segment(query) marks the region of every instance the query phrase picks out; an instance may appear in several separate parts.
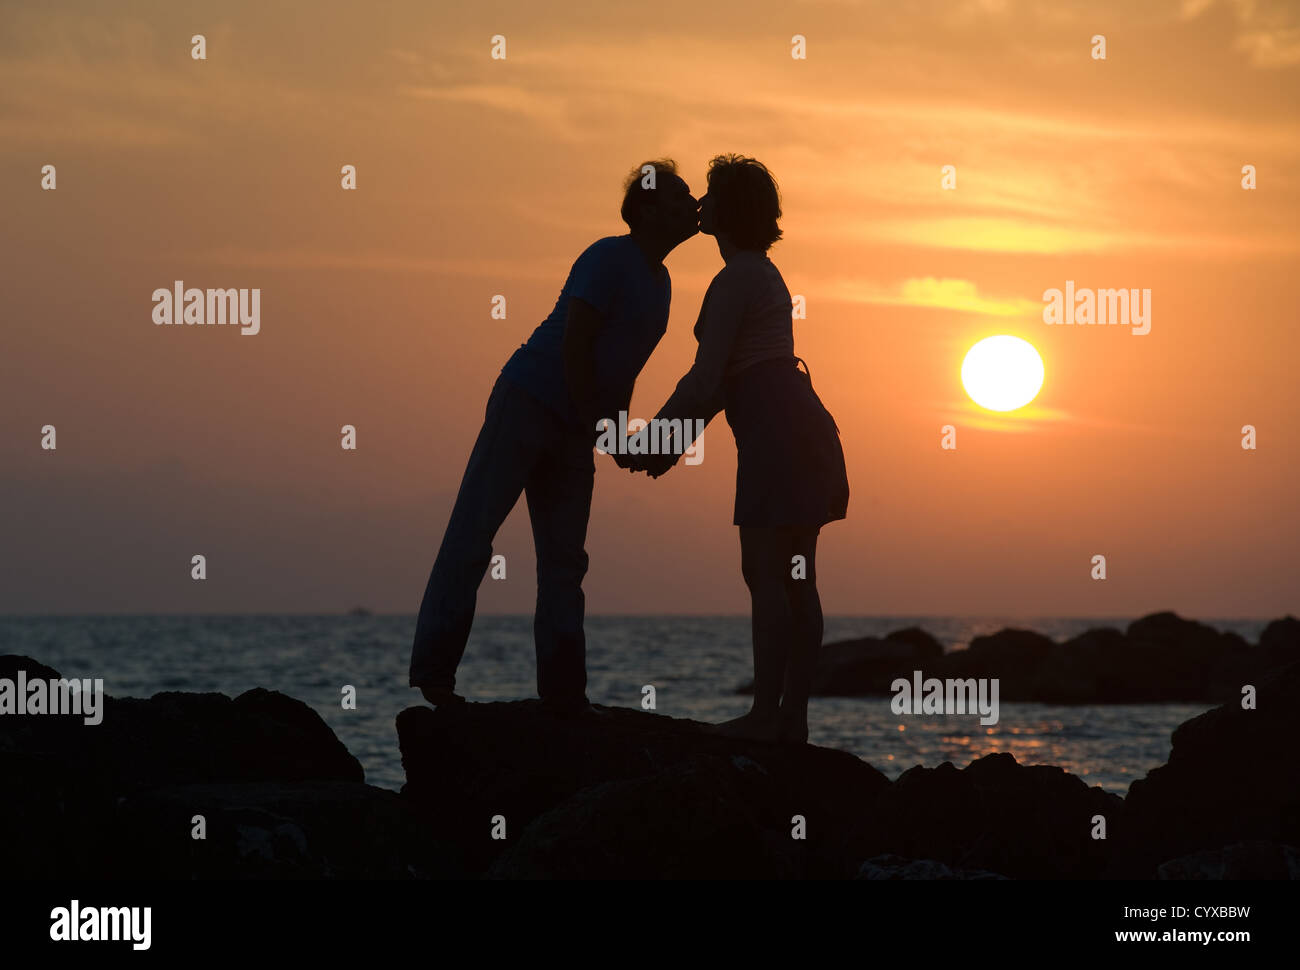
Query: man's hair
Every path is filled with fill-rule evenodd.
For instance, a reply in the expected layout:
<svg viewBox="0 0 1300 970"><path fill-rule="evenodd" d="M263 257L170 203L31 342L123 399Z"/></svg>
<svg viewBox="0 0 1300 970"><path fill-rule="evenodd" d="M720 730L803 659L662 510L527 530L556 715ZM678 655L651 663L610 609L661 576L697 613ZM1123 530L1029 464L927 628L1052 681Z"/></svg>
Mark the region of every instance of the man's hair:
<svg viewBox="0 0 1300 970"><path fill-rule="evenodd" d="M642 187L642 180L646 174L643 170L647 166L652 166L655 170L655 184L657 189L659 183L659 179L667 175L677 175L677 166L673 160L668 158L644 162L635 168L626 178L624 184L624 197L620 212L622 219L631 229L635 229L641 219L642 207L655 201L653 190Z"/></svg>
<svg viewBox="0 0 1300 970"><path fill-rule="evenodd" d="M781 215L779 191L775 179L762 163L752 158L734 154L722 154L711 160L707 175L708 193L713 201L715 229L724 234L741 249L765 252L783 236L777 221Z"/></svg>

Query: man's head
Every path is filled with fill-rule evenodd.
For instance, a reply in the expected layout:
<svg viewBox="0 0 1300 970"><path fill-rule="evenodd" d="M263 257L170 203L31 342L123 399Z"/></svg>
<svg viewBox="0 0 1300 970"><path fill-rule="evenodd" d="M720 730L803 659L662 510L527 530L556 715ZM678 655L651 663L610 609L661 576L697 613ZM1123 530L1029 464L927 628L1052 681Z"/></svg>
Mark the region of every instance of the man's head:
<svg viewBox="0 0 1300 970"><path fill-rule="evenodd" d="M777 223L781 215L779 192L775 179L761 162L744 156L729 154L716 156L711 162L707 175L707 192L700 205L700 230L707 234L724 237L740 249L765 252L783 235Z"/></svg>
<svg viewBox="0 0 1300 970"><path fill-rule="evenodd" d="M643 235L665 246L669 250L698 232L698 203L691 194L688 184L677 174L677 168L671 158L645 162L630 173L626 181L621 216L634 234Z"/></svg>

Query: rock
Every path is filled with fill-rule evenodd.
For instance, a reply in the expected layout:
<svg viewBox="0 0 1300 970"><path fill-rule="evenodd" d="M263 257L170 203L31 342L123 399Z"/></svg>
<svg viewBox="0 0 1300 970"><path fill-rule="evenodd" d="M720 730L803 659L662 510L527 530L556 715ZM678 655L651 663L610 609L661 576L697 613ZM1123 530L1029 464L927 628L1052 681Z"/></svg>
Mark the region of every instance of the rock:
<svg viewBox="0 0 1300 970"><path fill-rule="evenodd" d="M864 831L857 843L870 850L862 854L868 857L888 853L911 859L933 860L955 869L984 870L1019 879L1098 878L1110 862L1110 842L1091 838L1094 815L1104 815L1111 831L1124 814L1123 799L1052 766L1021 766L1009 752L982 757L960 771L948 761L934 769L917 766L905 772L879 800L869 818L864 818Z"/></svg>
<svg viewBox="0 0 1300 970"><path fill-rule="evenodd" d="M1131 659L1127 654L1128 641L1124 633L1116 628L1107 627L1090 629L1049 652L1035 672L1032 693L1035 699L1044 703L1095 703L1104 698L1110 700L1134 696L1130 677Z"/></svg>
<svg viewBox="0 0 1300 970"><path fill-rule="evenodd" d="M1136 688L1131 695L1137 701L1207 701L1222 703L1233 692L1250 666L1259 660L1245 640L1235 633L1223 632L1198 622L1182 618L1171 612L1159 612L1130 623L1127 631L1129 658L1127 669L1129 681Z"/></svg>
<svg viewBox="0 0 1300 970"><path fill-rule="evenodd" d="M122 792L135 786L216 782L337 780L363 782L364 769L311 707L282 693L255 688L232 699L220 693L161 692L147 699L103 697L102 723L89 725L76 715L16 715L0 718L0 750L18 750L62 763L67 771ZM0 678L13 679L20 668L27 671L28 680L58 678L59 674L27 657L0 656Z"/></svg>
<svg viewBox="0 0 1300 970"><path fill-rule="evenodd" d="M1173 732L1169 762L1131 784L1126 800L1128 812L1127 842L1123 849L1129 864L1125 874L1150 879L1161 862L1242 841L1263 841L1300 846L1300 764L1295 755L1295 742L1300 733L1300 665L1289 665L1257 685L1257 710L1244 710L1237 699L1186 722Z"/></svg>
<svg viewBox="0 0 1300 970"><path fill-rule="evenodd" d="M394 879L429 878L458 873L456 858L434 842L434 834L397 793L351 782L316 781L295 783L201 784L155 789L122 798L115 811L115 849L110 868L115 877L163 879L297 878ZM192 839L193 817L203 815L207 838Z"/></svg>
<svg viewBox="0 0 1300 970"><path fill-rule="evenodd" d="M1177 650L1185 654L1211 655L1215 650L1229 648L1244 648L1248 646L1245 640L1235 633L1219 631L1205 624L1183 618L1170 611L1163 611L1145 616L1130 623L1126 632L1130 640L1148 643L1159 647Z"/></svg>
<svg viewBox="0 0 1300 970"><path fill-rule="evenodd" d="M1288 615L1285 617L1271 621L1260 636L1259 648L1264 654L1268 665L1274 668L1300 661L1300 620Z"/></svg>
<svg viewBox="0 0 1300 970"><path fill-rule="evenodd" d="M898 677L910 678L914 669L926 669L943 654L942 646L929 634L916 626L891 632L884 638L867 637L829 643L821 647L813 673L812 696L859 696L888 693L893 680ZM736 689L739 694L753 694L752 681Z"/></svg>
<svg viewBox="0 0 1300 970"><path fill-rule="evenodd" d="M10 844L5 870L14 877L103 877L114 870L116 846L124 844L120 827L131 817L119 814L119 806L153 805L164 796L147 794L185 786L293 785L320 781L351 785L360 808L369 799L362 767L310 706L278 692L258 688L233 699L218 693L161 692L148 700L103 696L102 723L90 726L78 715L6 715L0 718L0 774L6 781L6 796L0 800L0 831L23 834ZM178 818L156 819L163 829L153 842L145 838L141 865L169 865L166 854L186 855L175 839L188 837L191 811ZM27 657L0 656L0 678L12 679L23 669L30 679L58 679L56 671ZM335 838L352 838L344 829Z"/></svg>
<svg viewBox="0 0 1300 970"><path fill-rule="evenodd" d="M1164 880L1291 880L1300 879L1300 850L1288 845L1256 841L1233 844L1220 849L1199 852L1163 863L1158 868L1158 878Z"/></svg>
<svg viewBox="0 0 1300 970"><path fill-rule="evenodd" d="M1006 880L1005 876L982 870L954 870L942 863L931 860L909 860L896 855L886 854L868 860L862 864L856 878L860 880L887 881L910 880Z"/></svg>
<svg viewBox="0 0 1300 970"><path fill-rule="evenodd" d="M535 701L410 708L398 715L397 728L407 780L402 792L438 831L458 833L470 872L486 872L503 850L512 850L491 874L536 876L546 871L676 871L689 863L678 840L689 835L682 827L692 811L707 830L729 817L738 828L730 842L724 839L700 865L720 867L725 860L749 866L793 866L808 873L847 875L851 858L863 858L846 841L868 808L890 784L883 774L850 753L807 745L783 746L732 740L703 732L701 723L630 709L602 708L600 717L561 718L547 712ZM805 816L808 836L798 858L744 861L758 840L790 841L793 815ZM574 857L566 862L547 846L562 845L584 819L597 829L636 844L606 846L584 834L573 847ZM492 818L500 814L506 820L506 840L491 839ZM691 808L691 797L705 799L709 805ZM695 852L701 849L698 835L690 837ZM597 804L606 820L595 821Z"/></svg>
<svg viewBox="0 0 1300 970"><path fill-rule="evenodd" d="M793 878L826 874L827 865L809 845L791 838L789 820L772 813L782 799L770 776L755 762L704 755L675 764L654 774L584 788L531 822L488 871L491 878L656 879Z"/></svg>
<svg viewBox="0 0 1300 970"><path fill-rule="evenodd" d="M932 660L942 656L944 652L940 643L930 634L921 628L913 626L893 631L886 636L886 641L900 641L911 646L914 657L920 660Z"/></svg>
<svg viewBox="0 0 1300 970"><path fill-rule="evenodd" d="M1050 638L1030 630L1007 628L991 635L975 637L966 650L957 650L945 656L929 670L922 671L926 677L949 678L998 678L1000 700L1024 699L1032 696L1038 670L1056 646Z"/></svg>
<svg viewBox="0 0 1300 970"><path fill-rule="evenodd" d="M238 696L165 692L146 700L104 697L103 723L91 727L77 715L0 717L0 829L7 834L3 871L11 878L563 878L1164 879L1294 878L1300 866L1300 768L1292 748L1300 732L1300 661L1246 682L1258 688L1256 709L1244 710L1238 698L1185 723L1173 733L1170 761L1133 784L1125 800L1052 766L1022 766L1008 753L989 754L966 766L913 767L894 782L848 752L805 745L770 745L722 738L697 723L638 710L600 707L591 715L557 717L535 701L410 708L397 716L397 729L407 780L400 796L365 785L363 768L310 707L275 691L256 689ZM1266 658L1290 650L1294 619L1274 621L1256 649L1170 614L1154 614L1124 632L1098 628L1059 646L1022 630L977 639L956 668L987 673L1019 663L1032 672L1033 690L1057 690L1062 696L1153 689L1144 679L1188 658L1207 667L1227 657L1265 669ZM887 637L875 660L930 654L932 677L952 657L935 656L926 640L910 634ZM59 673L26 657L0 656L0 678L57 679ZM203 815L207 839L191 839L195 815ZM1096 816L1105 817L1107 839L1092 839Z"/></svg>
<svg viewBox="0 0 1300 970"><path fill-rule="evenodd" d="M883 640L870 637L824 645L814 673L813 696L861 696L890 694L892 681L919 668L927 679L999 679L999 700L1047 703L1222 703L1236 697L1242 683L1261 678L1279 665L1300 660L1300 622L1291 616L1271 622L1255 648L1241 637L1165 611L1144 616L1130 624L1126 632L1110 627L1090 629L1060 645L1034 631L1010 628L973 639L969 648L944 654L936 641L918 627L893 632ZM737 693L752 694L752 682L739 688Z"/></svg>

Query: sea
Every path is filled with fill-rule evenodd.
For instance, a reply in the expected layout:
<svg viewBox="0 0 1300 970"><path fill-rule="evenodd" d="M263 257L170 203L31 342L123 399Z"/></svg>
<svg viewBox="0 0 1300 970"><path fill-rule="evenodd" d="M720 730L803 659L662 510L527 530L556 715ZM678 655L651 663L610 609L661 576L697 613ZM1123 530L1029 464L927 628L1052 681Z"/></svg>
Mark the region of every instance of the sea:
<svg viewBox="0 0 1300 970"><path fill-rule="evenodd" d="M28 655L70 677L102 678L110 696L147 697L162 691L222 692L233 697L256 686L277 690L309 703L364 766L368 784L398 791L405 782L394 723L397 713L424 700L406 684L414 615L112 615L108 616L0 617L0 654ZM1132 781L1168 760L1172 730L1209 707L1187 703L1066 706L1002 701L996 725L981 725L979 715L895 715L890 709L890 696L863 698L811 698L809 743L851 751L893 779L915 765L933 767L948 761L959 767L993 752L1011 752L1020 763L1057 765L1089 784L1123 795ZM720 722L746 712L750 699L735 691L753 675L749 616L591 616L587 617L588 695L594 704L639 708L651 684L658 714ZM458 674L457 690L472 701L502 701L536 697L532 616L478 616ZM972 638L1008 627L1030 628L1060 641L1095 626L1126 628L1132 618L961 617L834 617L826 617L825 642L919 626L935 636L947 651L966 649ZM1202 620L1256 642L1267 620ZM346 687L355 689L355 710L342 706Z"/></svg>

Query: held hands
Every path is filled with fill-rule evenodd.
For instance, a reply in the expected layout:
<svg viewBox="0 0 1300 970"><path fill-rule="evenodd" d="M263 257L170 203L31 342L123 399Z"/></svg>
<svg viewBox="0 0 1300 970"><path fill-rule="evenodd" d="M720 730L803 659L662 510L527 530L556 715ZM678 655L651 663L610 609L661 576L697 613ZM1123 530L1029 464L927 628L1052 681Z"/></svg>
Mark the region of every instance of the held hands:
<svg viewBox="0 0 1300 970"><path fill-rule="evenodd" d="M676 462L677 455L669 453L665 454L635 455L623 456L630 460L628 467L632 472L645 471L653 478L658 478L667 472Z"/></svg>
<svg viewBox="0 0 1300 970"><path fill-rule="evenodd" d="M649 474L651 478L658 478L669 470L675 463L679 456L670 449L665 453L650 455L648 435L645 428L633 435L629 435L623 442L624 447L610 455L618 466L634 473L643 471ZM627 444L636 438L638 454L630 453Z"/></svg>

